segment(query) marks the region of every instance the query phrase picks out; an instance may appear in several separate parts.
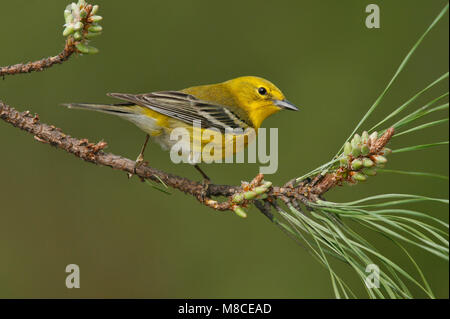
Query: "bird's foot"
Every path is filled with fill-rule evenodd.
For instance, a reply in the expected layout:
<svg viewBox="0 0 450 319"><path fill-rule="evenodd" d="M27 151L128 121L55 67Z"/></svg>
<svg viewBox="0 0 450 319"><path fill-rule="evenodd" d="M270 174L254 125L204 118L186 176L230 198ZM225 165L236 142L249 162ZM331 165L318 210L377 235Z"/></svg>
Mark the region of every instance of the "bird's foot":
<svg viewBox="0 0 450 319"><path fill-rule="evenodd" d="M128 178L130 179L133 175L137 175L137 169L142 166L147 166L148 164L148 162L144 162L144 158L142 154L139 154L139 155L136 160L135 163L133 170L133 173L127 173Z"/></svg>
<svg viewBox="0 0 450 319"><path fill-rule="evenodd" d="M203 188L201 194L201 196L203 200L208 197L208 193L209 185L211 184L211 180L209 179L204 178L202 181L202 184Z"/></svg>

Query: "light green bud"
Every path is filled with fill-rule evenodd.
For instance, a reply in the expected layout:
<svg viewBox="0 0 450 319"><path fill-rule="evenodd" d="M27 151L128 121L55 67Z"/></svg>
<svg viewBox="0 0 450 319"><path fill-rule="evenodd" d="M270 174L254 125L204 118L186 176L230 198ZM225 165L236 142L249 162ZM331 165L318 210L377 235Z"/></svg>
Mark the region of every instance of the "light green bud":
<svg viewBox="0 0 450 319"><path fill-rule="evenodd" d="M254 199L257 195L258 194L254 191L249 191L244 193L244 198L248 200Z"/></svg>
<svg viewBox="0 0 450 319"><path fill-rule="evenodd" d="M374 166L374 162L370 159L368 158L364 158L363 161L363 166L367 168L369 168L373 166Z"/></svg>
<svg viewBox="0 0 450 319"><path fill-rule="evenodd" d="M379 155L376 155L373 157L376 163L379 164L383 164L387 163L387 158L383 156Z"/></svg>
<svg viewBox="0 0 450 319"><path fill-rule="evenodd" d="M90 54L94 54L98 53L98 49L94 47L85 45L86 44L78 43L76 46L76 47L81 53Z"/></svg>
<svg viewBox="0 0 450 319"><path fill-rule="evenodd" d="M94 5L91 12L91 15L95 15L98 11L99 9L99 5Z"/></svg>
<svg viewBox="0 0 450 319"><path fill-rule="evenodd" d="M102 18L104 17L97 15L93 15L95 16L91 16L89 19L93 22L96 23L94 22L98 22L104 19Z"/></svg>
<svg viewBox="0 0 450 319"><path fill-rule="evenodd" d="M82 39L83 37L81 32L80 31L76 31L73 36L75 37L73 38L77 41L83 40Z"/></svg>
<svg viewBox="0 0 450 319"><path fill-rule="evenodd" d="M93 32L101 32L103 30L101 26L99 25L93 25L89 27L88 30L88 31Z"/></svg>
<svg viewBox="0 0 450 319"><path fill-rule="evenodd" d="M358 170L362 168L363 164L364 163L360 160L358 159L354 159L356 160L353 160L351 164L351 168L354 170Z"/></svg>
<svg viewBox="0 0 450 319"><path fill-rule="evenodd" d="M75 23L74 26L74 30L75 30L77 31L82 29L84 25L83 24L83 23L79 21Z"/></svg>
<svg viewBox="0 0 450 319"><path fill-rule="evenodd" d="M233 210L239 217L243 218L247 218L247 214L244 209L239 206L235 206L233 209Z"/></svg>
<svg viewBox="0 0 450 319"><path fill-rule="evenodd" d="M89 46L88 49L89 50L88 54L96 54L100 51L95 47Z"/></svg>
<svg viewBox="0 0 450 319"><path fill-rule="evenodd" d="M362 182L367 180L367 176L359 172L355 173L352 177L356 180Z"/></svg>
<svg viewBox="0 0 450 319"><path fill-rule="evenodd" d="M67 19L65 19L66 25L72 24L74 22L74 18L73 15L69 15Z"/></svg>
<svg viewBox="0 0 450 319"><path fill-rule="evenodd" d="M93 32L88 32L85 36L87 39L91 39L98 36L102 34L101 32L97 32L91 33Z"/></svg>
<svg viewBox="0 0 450 319"><path fill-rule="evenodd" d="M260 195L266 192L267 192L267 188L262 186L258 186L260 187L257 187L253 190L257 193L256 194Z"/></svg>
<svg viewBox="0 0 450 319"><path fill-rule="evenodd" d="M340 160L340 165L343 167L347 167L348 165L348 158L346 157L342 157Z"/></svg>
<svg viewBox="0 0 450 319"><path fill-rule="evenodd" d="M352 146L350 142L346 142L344 148L344 155L346 155L346 156L351 154L352 150Z"/></svg>
<svg viewBox="0 0 450 319"><path fill-rule="evenodd" d="M363 144L361 147L361 152L363 156L365 156L369 154L370 153L370 149L368 145L367 144Z"/></svg>
<svg viewBox="0 0 450 319"><path fill-rule="evenodd" d="M73 21L73 17L71 13L71 11L66 9L65 11L64 9L64 16L66 23L71 23ZM71 17L72 21L69 21Z"/></svg>
<svg viewBox="0 0 450 319"><path fill-rule="evenodd" d="M377 173L375 168L365 168L361 171L366 175L371 176L375 176Z"/></svg>
<svg viewBox="0 0 450 319"><path fill-rule="evenodd" d="M361 148L358 146L357 146L353 148L352 151L352 155L355 157L359 157L361 154Z"/></svg>
<svg viewBox="0 0 450 319"><path fill-rule="evenodd" d="M369 135L367 131L365 131L362 133L361 140L362 138L362 143L367 143L369 139Z"/></svg>
<svg viewBox="0 0 450 319"><path fill-rule="evenodd" d="M361 143L361 136L359 134L355 134L353 140L355 143L357 145Z"/></svg>
<svg viewBox="0 0 450 319"><path fill-rule="evenodd" d="M74 31L74 29L72 25L68 25L64 30L63 32L63 36L66 37L73 33Z"/></svg>
<svg viewBox="0 0 450 319"><path fill-rule="evenodd" d="M268 188L272 186L272 182L268 181L265 181L262 186L266 188Z"/></svg>
<svg viewBox="0 0 450 319"><path fill-rule="evenodd" d="M79 16L80 12L79 7L76 3L71 3L71 9L73 13L74 14L76 15L74 16Z"/></svg>

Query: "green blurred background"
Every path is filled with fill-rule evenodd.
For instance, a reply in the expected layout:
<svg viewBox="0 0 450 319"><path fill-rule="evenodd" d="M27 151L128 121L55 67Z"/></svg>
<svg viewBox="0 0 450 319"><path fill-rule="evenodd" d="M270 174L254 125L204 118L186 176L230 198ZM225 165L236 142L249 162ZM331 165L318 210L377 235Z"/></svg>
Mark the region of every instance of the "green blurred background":
<svg viewBox="0 0 450 319"><path fill-rule="evenodd" d="M111 152L135 159L145 134L128 122L103 114L65 109L58 104L65 102L114 102L104 95L108 92L141 93L218 82L242 75L258 75L269 79L282 89L289 100L302 108L298 113L280 113L264 122L264 127L279 127L279 168L277 174L266 177L277 185L304 173L329 160L385 86L408 51L444 6L447 1L376 1L381 10L381 29L365 28L365 6L374 2L354 1L129 1L98 1L105 31L93 44L100 49L99 55L74 57L64 64L40 73L8 77L0 81L0 99L20 110L38 113L43 122L54 124L73 136L107 141ZM198 204L196 200L176 191L169 196L152 189L135 178L129 181L124 173L86 163L64 152L35 142L31 136L0 121L0 298L33 297L233 298L334 298L329 275L312 257L253 208L245 221L231 213L219 213ZM64 45L62 34L64 1L2 0L0 4L0 65L8 65L56 54ZM448 70L448 13L420 47L380 108L367 124L366 129ZM448 182L426 178L381 174L364 185L335 189L326 196L331 201L345 201L385 192L409 193L448 198ZM389 167L448 175L448 146L429 150L392 156ZM412 247L411 252L422 267L437 297L449 297L448 263ZM258 164L216 164L205 167L215 182L236 184L252 178L258 171ZM199 175L188 165L174 165L158 145L150 145L145 157L155 167L196 179ZM391 148L448 140L448 124L393 140ZM368 233L364 236L387 255L414 271L400 251L373 234ZM81 290L65 288L65 266L72 262L81 267ZM347 266L337 262L336 267L360 296L366 296L361 283ZM414 208L448 221L448 207L415 204ZM446 81L414 104L415 108L445 92L448 86Z"/></svg>

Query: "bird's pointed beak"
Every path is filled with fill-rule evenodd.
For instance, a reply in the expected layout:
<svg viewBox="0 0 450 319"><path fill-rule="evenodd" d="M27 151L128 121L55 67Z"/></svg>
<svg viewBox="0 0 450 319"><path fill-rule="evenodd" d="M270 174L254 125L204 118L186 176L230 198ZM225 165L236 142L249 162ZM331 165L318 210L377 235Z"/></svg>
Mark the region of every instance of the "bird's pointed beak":
<svg viewBox="0 0 450 319"><path fill-rule="evenodd" d="M273 100L274 104L279 107L283 109L291 110L294 111L298 111L299 109L294 105L290 102L285 99L283 100Z"/></svg>

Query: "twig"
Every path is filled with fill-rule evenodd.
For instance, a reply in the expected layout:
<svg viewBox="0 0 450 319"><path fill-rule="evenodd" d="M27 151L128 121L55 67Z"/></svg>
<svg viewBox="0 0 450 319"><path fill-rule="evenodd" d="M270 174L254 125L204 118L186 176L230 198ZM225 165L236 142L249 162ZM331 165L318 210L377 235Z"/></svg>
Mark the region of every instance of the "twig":
<svg viewBox="0 0 450 319"><path fill-rule="evenodd" d="M5 121L16 127L33 134L37 141L46 143L66 151L88 162L94 163L98 165L107 166L129 173L134 174L135 161L113 154L104 152L103 149L107 146L107 142L100 142L95 144L91 143L86 139L78 139L70 136L64 133L58 128L52 125L41 123L38 116L30 114L30 112L20 112L0 101L0 118ZM142 178L149 179L157 183L163 181L166 185L184 192L193 196L200 200L204 191L205 186L201 183L167 173L151 167L141 166L136 169L136 175ZM235 193L239 187L235 187L224 185L216 185L210 184L207 192L209 196L229 196ZM220 210L226 210L228 207L221 205L213 208ZM206 203L207 199L202 200Z"/></svg>
<svg viewBox="0 0 450 319"><path fill-rule="evenodd" d="M55 56L46 58L36 61L27 63L23 63L10 66L2 67L0 69L0 76L3 77L6 75L12 75L24 73L30 73L34 71L42 71L56 64L60 64L64 62L69 59L71 55L77 51L75 44L72 38L67 38L64 49L62 52Z"/></svg>

